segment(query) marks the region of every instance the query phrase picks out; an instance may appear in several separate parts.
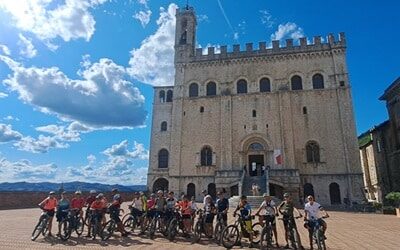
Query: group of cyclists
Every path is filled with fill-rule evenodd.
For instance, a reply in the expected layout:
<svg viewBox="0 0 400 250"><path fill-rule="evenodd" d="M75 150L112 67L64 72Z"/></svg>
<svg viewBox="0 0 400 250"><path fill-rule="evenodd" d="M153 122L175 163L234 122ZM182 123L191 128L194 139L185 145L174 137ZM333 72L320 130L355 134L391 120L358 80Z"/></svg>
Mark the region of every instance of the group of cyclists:
<svg viewBox="0 0 400 250"><path fill-rule="evenodd" d="M147 196L142 192L135 192L129 206L130 211L129 215L141 229L139 235L145 234L146 230L150 230L151 224L156 218L160 220L158 227L164 226L167 232L169 225L178 212L184 237L191 238L196 230L194 224L197 212L202 211L201 219L204 226L204 234L209 238L213 238L217 230L214 226L215 216L220 224L225 228L228 224L229 202L224 192L218 192L216 201L204 189L202 193L204 197L203 204L199 206L194 197L189 197L182 192L178 200L173 191L167 192L160 190ZM129 229L128 217L120 218L122 199L117 189L113 189L110 202L102 193L91 190L89 197L83 198L81 191L76 191L71 201L66 198L66 193L62 191L60 199L56 198L55 192L50 192L48 197L38 205L49 218L47 235L52 237L52 225L54 214L59 222L66 218L68 211L73 211L85 221L88 229L86 236L95 239L96 234L91 233L92 223L106 225L106 213L116 223L116 230L120 232L122 237L128 236L133 230ZM268 194L264 194L264 200L256 210L254 214L246 196L241 196L240 201L233 213L234 217L239 215L243 224L243 228L249 236L250 247L254 246L253 239L259 232L254 232L252 221L258 215L258 222L263 228L268 224L271 228L271 234L274 238L274 245L279 248L276 220L281 214L285 231L286 249L291 248L289 230L294 227L297 234L299 249L303 249L297 229L295 219L303 217L300 211L295 208L293 200L289 194L285 192L283 202L278 206ZM313 229L316 223L320 224L324 239L327 225L323 218L329 217L328 213L316 202L312 196L308 196L304 209L304 226L309 232L310 246L313 250ZM59 223L57 236L61 234L61 227ZM273 241L268 242L270 248ZM320 212L325 213L322 217Z"/></svg>

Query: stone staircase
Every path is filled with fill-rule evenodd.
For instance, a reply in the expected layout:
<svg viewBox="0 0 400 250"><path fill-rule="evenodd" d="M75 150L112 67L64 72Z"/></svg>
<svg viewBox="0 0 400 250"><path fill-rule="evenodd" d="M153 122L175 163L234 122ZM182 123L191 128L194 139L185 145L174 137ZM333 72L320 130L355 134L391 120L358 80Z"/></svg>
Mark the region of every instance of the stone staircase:
<svg viewBox="0 0 400 250"><path fill-rule="evenodd" d="M252 191L252 187L253 183L257 183L260 188L259 194L261 195L266 192L266 177L264 176L251 176L245 175L247 176L244 176L242 187L242 194L248 196L249 196L253 195L251 189Z"/></svg>

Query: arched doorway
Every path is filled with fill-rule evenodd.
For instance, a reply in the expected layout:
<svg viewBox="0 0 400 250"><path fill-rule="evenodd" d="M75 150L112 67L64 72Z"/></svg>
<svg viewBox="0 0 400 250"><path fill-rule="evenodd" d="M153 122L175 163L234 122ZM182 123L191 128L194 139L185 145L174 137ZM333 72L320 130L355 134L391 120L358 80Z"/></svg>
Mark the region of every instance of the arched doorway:
<svg viewBox="0 0 400 250"><path fill-rule="evenodd" d="M192 197L196 197L195 184L191 183L190 182L187 186L187 195L189 198L190 199Z"/></svg>
<svg viewBox="0 0 400 250"><path fill-rule="evenodd" d="M329 185L329 190L331 203L332 205L336 205L341 204L340 185L334 182Z"/></svg>
<svg viewBox="0 0 400 250"><path fill-rule="evenodd" d="M217 198L216 197L216 187L215 183L212 183L208 184L208 188L207 188L209 196L210 194L213 199Z"/></svg>
<svg viewBox="0 0 400 250"><path fill-rule="evenodd" d="M314 192L313 185L309 183L305 183L303 187L303 196L304 194L303 198L306 199L306 197L310 195L314 197L315 197Z"/></svg>
<svg viewBox="0 0 400 250"><path fill-rule="evenodd" d="M264 174L265 158L265 152L264 154L265 146L258 142L254 142L249 145L248 150L248 163L249 169L248 167L249 175L252 176L260 176Z"/></svg>
<svg viewBox="0 0 400 250"><path fill-rule="evenodd" d="M158 190L167 191L168 189L169 184L168 180L167 180L164 178L159 178L154 182L153 187L153 192L157 192Z"/></svg>

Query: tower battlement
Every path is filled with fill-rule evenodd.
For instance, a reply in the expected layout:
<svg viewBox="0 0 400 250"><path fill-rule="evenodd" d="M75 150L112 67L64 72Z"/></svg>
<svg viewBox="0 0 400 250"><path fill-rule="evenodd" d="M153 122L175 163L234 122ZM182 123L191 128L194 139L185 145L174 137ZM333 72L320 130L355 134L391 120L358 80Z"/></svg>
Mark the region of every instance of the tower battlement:
<svg viewBox="0 0 400 250"><path fill-rule="evenodd" d="M217 51L215 47L207 47L207 53L203 53L203 48L197 48L192 62L212 60L225 59L241 58L265 55L275 55L297 53L303 53L319 51L325 51L335 49L346 48L346 40L344 32L340 32L338 39L332 34L328 34L327 40L323 41L321 36L314 36L312 41L308 44L308 39L305 37L299 39L299 44L295 45L293 39L286 39L285 46L281 46L280 41L276 40L272 41L271 47L267 47L267 43L264 41L258 43L258 49L254 48L253 43L246 43L245 47L242 49L239 44L234 44L230 52L227 45L220 46L219 51Z"/></svg>

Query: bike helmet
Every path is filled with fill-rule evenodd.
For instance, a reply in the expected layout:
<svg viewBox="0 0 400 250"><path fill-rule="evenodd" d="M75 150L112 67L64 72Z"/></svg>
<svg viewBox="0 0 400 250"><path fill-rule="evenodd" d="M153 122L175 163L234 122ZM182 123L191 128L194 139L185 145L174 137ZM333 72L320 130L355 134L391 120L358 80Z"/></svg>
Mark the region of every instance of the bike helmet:
<svg viewBox="0 0 400 250"><path fill-rule="evenodd" d="M284 195L282 196L286 197L290 197L290 194L288 193L284 193Z"/></svg>
<svg viewBox="0 0 400 250"><path fill-rule="evenodd" d="M49 194L50 195L54 195L56 193L54 191L50 191Z"/></svg>
<svg viewBox="0 0 400 250"><path fill-rule="evenodd" d="M83 193L81 191L77 190L75 193L75 194L80 195Z"/></svg>
<svg viewBox="0 0 400 250"><path fill-rule="evenodd" d="M96 190L90 190L90 194L96 194L97 193Z"/></svg>

